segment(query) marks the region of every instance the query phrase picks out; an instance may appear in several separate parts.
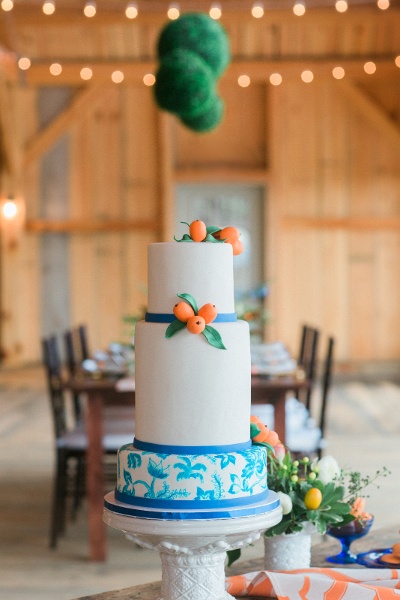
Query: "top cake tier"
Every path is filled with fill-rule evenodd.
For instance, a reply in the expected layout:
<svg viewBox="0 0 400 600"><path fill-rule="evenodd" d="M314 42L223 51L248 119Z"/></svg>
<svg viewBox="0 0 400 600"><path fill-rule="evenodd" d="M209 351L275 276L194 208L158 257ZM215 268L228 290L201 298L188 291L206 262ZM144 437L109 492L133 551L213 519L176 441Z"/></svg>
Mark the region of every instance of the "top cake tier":
<svg viewBox="0 0 400 600"><path fill-rule="evenodd" d="M192 295L200 306L207 303L215 304L219 313L234 313L233 253L231 244L206 242L198 243L182 242L150 243L149 250L148 283L148 313L172 313L173 307L179 300L177 293L187 293Z"/></svg>

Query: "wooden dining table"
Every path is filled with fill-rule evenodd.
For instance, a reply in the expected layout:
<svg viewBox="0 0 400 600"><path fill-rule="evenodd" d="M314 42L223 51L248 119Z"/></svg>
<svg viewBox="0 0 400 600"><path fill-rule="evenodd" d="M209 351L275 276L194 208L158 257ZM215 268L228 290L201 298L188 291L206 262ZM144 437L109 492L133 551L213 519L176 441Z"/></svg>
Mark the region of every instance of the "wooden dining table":
<svg viewBox="0 0 400 600"><path fill-rule="evenodd" d="M105 561L107 556L106 527L103 521L103 501L105 490L103 459L104 451L102 441L104 432L105 416L108 410L112 410L124 403L132 406L134 402L134 379L127 380L127 387L122 387L123 381L110 378L93 379L80 375L69 380L66 384L66 388L77 394L85 394L87 398L87 405L85 421L88 440L86 474L86 491L87 499L89 560L94 561ZM285 403L288 392L295 392L301 389L307 389L309 383L306 379L298 377L295 374L277 377L252 376L252 404L273 404L275 412L275 428L282 442L285 443ZM134 435L132 424L132 442Z"/></svg>
<svg viewBox="0 0 400 600"><path fill-rule="evenodd" d="M161 593L161 581L145 584L123 589L116 590L74 599L75 600L155 600L159 598ZM353 543L352 548L356 553L366 552L373 548L389 548L399 540L399 533L400 523L395 526L379 529L371 532L366 536ZM311 567L336 567L326 561L326 557L339 551L340 547L339 543L328 536L321 542L312 546L311 561ZM247 573L253 573L264 569L263 557L237 563L230 568L226 568L226 576L237 575ZM351 565L336 565L340 568L364 568L356 563ZM259 598L252 596L253 600L272 600L272 598L263 597Z"/></svg>

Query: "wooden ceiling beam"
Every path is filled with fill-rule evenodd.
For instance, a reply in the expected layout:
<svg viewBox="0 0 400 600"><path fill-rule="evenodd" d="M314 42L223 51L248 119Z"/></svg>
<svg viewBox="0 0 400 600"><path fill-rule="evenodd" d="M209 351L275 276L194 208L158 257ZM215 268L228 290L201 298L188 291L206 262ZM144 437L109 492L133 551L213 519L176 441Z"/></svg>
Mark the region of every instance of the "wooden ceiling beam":
<svg viewBox="0 0 400 600"><path fill-rule="evenodd" d="M387 113L383 106L373 100L359 87L354 83L347 81L340 81L338 87L345 97L363 117L374 127L379 131L387 142L392 144L393 148L400 152L400 128L399 123L393 120Z"/></svg>
<svg viewBox="0 0 400 600"><path fill-rule="evenodd" d="M92 110L96 102L102 94L102 86L95 85L91 85L76 93L70 105L62 112L53 119L48 126L38 132L30 139L26 145L24 155L24 164L26 166L38 159L73 125L77 118L81 118L85 116L88 110Z"/></svg>
<svg viewBox="0 0 400 600"><path fill-rule="evenodd" d="M274 5L276 7L269 10L267 5L263 18L255 19L251 14L251 7L253 3L242 1L234 4L231 10L228 3L223 4L221 23L228 26L243 23L243 19L256 23L281 24L289 22L298 24L317 25L353 24L362 25L364 20L374 18L379 19L380 23L391 23L400 19L400 8L395 5L384 11L377 8L376 3L364 3L360 5L352 5L345 15L336 11L333 5L328 6L309 8L303 17L295 16L291 8L292 4L288 3L285 9L280 8L282 3ZM83 27L88 28L113 25L147 25L152 24L160 26L168 20L166 13L169 3L160 4L157 10L147 7L143 2L139 6L139 13L137 19L128 19L125 14L124 8L99 10L94 17L90 18L85 17L81 8L69 8L57 7L53 15L45 15L39 5L15 3L12 13L12 18L16 28L59 27ZM193 10L207 11L210 6L204 1L193 3ZM186 13L189 8L189 3L185 8Z"/></svg>
<svg viewBox="0 0 400 600"><path fill-rule="evenodd" d="M394 62L394 57L376 58L369 56L348 59L341 57L335 58L331 56L325 58L303 57L279 60L262 59L258 60L233 60L223 77L227 81L236 81L240 75L246 74L250 77L252 82L267 82L272 73L278 72L286 79L299 78L302 71L308 69L313 72L315 78L322 77L332 78L332 71L334 67L340 66L345 70L346 76L357 78L370 77L375 78L390 77L399 77L400 83L400 70ZM24 74L25 82L30 85L79 86L84 83L79 73L83 67L90 67L93 72L93 76L89 84L112 84L111 74L119 69L124 75L124 83L137 84L142 84L143 77L148 73L156 73L157 63L153 61L129 61L123 60L104 62L92 62L84 60L81 61L62 63L62 74L55 76L51 75L49 68L51 61L47 63L34 63ZM377 67L375 75L367 75L363 70L364 63L373 59Z"/></svg>

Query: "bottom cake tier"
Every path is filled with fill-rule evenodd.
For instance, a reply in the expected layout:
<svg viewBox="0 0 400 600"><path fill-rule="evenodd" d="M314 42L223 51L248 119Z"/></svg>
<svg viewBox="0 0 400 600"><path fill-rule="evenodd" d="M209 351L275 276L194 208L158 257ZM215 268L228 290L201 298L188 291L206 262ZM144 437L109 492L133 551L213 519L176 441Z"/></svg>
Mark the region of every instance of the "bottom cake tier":
<svg viewBox="0 0 400 600"><path fill-rule="evenodd" d="M222 516L223 512L232 509L242 509L262 503L268 498L267 473L267 453L265 447L253 445L246 449L233 452L225 452L197 454L167 454L136 449L132 443L120 448L118 455L118 466L117 487L115 493L115 500L139 509L160 511L160 518L164 518L168 511L198 511L202 513L215 513L216 518L226 518L229 514Z"/></svg>

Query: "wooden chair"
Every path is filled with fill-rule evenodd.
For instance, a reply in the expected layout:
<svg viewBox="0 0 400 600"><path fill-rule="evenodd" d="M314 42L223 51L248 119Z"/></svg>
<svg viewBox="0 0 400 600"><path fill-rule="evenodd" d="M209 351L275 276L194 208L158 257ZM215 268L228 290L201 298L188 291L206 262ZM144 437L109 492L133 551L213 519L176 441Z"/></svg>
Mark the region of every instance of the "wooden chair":
<svg viewBox="0 0 400 600"><path fill-rule="evenodd" d="M315 381L317 361L319 338L320 334L318 329L305 325L302 326L301 340L298 361L299 366L303 368L307 379L311 382L309 389L299 393L298 398L299 401L303 402L308 412L311 413L311 401L312 393Z"/></svg>
<svg viewBox="0 0 400 600"><path fill-rule="evenodd" d="M56 548L58 536L65 532L66 510L66 502L69 495L74 497L74 510L78 507L81 494L80 486L86 449L86 434L81 426L71 429L67 429L67 415L61 363L56 336L51 336L42 340L43 361L46 373L55 438L56 465L53 494L50 539L50 548Z"/></svg>
<svg viewBox="0 0 400 600"><path fill-rule="evenodd" d="M53 494L50 539L50 548L56 548L59 535L65 532L67 499L72 497L72 516L75 516L85 491L84 486L85 461L88 442L83 422L75 423L68 428L67 423L66 396L67 392L62 373L62 367L56 338L54 335L42 340L43 361L46 373L55 437L56 464ZM104 427L103 446L105 455L113 458L110 470L110 461L105 460L104 464L105 474L109 473L114 483L116 475L115 457L120 446L132 441L134 433L133 410L133 405L128 416L127 410L122 416L119 411L104 411Z"/></svg>
<svg viewBox="0 0 400 600"><path fill-rule="evenodd" d="M68 373L71 377L75 376L83 359L81 349L79 335L79 330L70 329L65 331L63 335L66 361L66 365ZM83 401L79 394L75 393L73 395L73 404L75 419L77 424L82 423L84 409L83 408Z"/></svg>
<svg viewBox="0 0 400 600"><path fill-rule="evenodd" d="M287 446L291 452L301 455L316 455L320 459L327 444L325 436L326 430L327 409L331 384L335 341L333 337L329 337L328 342L321 380L321 403L319 420L318 425L313 426L309 424L300 429L296 430L288 431L287 440Z"/></svg>

